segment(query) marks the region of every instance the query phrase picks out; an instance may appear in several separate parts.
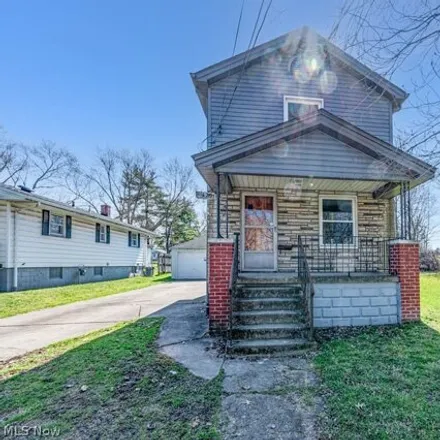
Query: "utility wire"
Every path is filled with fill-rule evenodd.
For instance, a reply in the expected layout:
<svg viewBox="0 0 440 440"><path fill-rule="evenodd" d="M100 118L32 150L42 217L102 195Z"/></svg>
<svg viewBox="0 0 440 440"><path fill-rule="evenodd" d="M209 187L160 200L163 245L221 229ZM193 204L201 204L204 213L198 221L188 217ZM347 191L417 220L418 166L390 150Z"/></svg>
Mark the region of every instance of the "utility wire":
<svg viewBox="0 0 440 440"><path fill-rule="evenodd" d="M244 0L242 0L241 8L238 22L236 31L234 44L232 54L233 57L235 54L238 38L240 28L242 17L244 6Z"/></svg>
<svg viewBox="0 0 440 440"><path fill-rule="evenodd" d="M266 19L267 15L272 3L272 0L270 0L265 12L261 23L259 29L258 26L261 14L265 1L266 0L262 0L249 43L247 51L243 65L238 79L233 91L227 107L221 119L217 129L211 136L213 139L218 134L221 128L223 122L231 106L237 90L246 68L250 52L255 46Z"/></svg>

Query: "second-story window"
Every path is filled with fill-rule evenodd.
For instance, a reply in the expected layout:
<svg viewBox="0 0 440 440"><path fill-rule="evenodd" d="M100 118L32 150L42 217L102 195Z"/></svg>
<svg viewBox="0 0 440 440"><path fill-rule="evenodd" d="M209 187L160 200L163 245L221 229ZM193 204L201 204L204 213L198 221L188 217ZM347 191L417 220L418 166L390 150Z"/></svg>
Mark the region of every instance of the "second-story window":
<svg viewBox="0 0 440 440"><path fill-rule="evenodd" d="M324 104L323 99L302 97L288 96L284 96L284 121L295 120L299 120L303 117L310 113L322 108Z"/></svg>

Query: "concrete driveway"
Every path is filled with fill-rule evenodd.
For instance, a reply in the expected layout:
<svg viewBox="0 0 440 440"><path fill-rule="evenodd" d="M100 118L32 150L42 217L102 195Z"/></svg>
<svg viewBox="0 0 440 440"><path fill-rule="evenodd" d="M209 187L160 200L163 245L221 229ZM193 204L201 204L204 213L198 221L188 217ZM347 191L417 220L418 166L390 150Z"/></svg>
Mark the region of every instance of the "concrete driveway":
<svg viewBox="0 0 440 440"><path fill-rule="evenodd" d="M10 318L0 319L0 361L5 361L12 358L46 346L52 343L84 334L91 331L107 327L119 322L144 317L156 312L180 300L190 300L206 295L206 281L189 281L165 283L143 289L75 303L16 316Z"/></svg>

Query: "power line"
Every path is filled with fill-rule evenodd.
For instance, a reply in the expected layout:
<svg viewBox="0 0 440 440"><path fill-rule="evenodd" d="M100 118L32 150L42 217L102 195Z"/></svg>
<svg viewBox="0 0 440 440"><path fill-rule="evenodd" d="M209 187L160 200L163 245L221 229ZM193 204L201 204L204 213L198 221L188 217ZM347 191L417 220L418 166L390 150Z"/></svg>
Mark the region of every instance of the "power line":
<svg viewBox="0 0 440 440"><path fill-rule="evenodd" d="M236 31L235 38L232 55L233 57L235 54L235 52L237 44L240 27L241 23L244 6L244 0L242 0L241 8L238 22Z"/></svg>
<svg viewBox="0 0 440 440"><path fill-rule="evenodd" d="M261 14L265 1L266 0L262 0L255 23L253 29L244 62L238 79L233 91L227 107L221 119L217 129L214 133L209 136L214 138L219 132L221 128L223 122L231 106L237 90L247 65L248 59L250 54L250 50L254 48L256 44L261 31L264 25L266 19L273 0L270 0L265 12L260 26L257 32L257 29Z"/></svg>

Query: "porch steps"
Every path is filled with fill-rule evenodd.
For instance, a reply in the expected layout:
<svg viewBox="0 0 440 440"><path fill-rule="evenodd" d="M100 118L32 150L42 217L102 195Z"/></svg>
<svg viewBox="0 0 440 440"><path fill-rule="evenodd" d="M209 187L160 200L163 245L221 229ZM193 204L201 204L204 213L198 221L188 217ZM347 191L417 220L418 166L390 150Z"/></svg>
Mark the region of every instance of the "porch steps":
<svg viewBox="0 0 440 440"><path fill-rule="evenodd" d="M305 354L305 350L312 348L313 344L309 340L297 338L282 339L248 340L242 340L234 341L231 345L229 351L232 354L244 354L248 355L263 354L282 354L288 352L293 355L298 351L301 351L301 354Z"/></svg>
<svg viewBox="0 0 440 440"><path fill-rule="evenodd" d="M313 347L314 343L308 339L309 329L304 320L305 314L302 289L296 277L281 277L273 278L264 274L252 275L248 277L240 275L232 303L232 325L228 347L228 353L235 355L293 355L302 354L307 350Z"/></svg>

